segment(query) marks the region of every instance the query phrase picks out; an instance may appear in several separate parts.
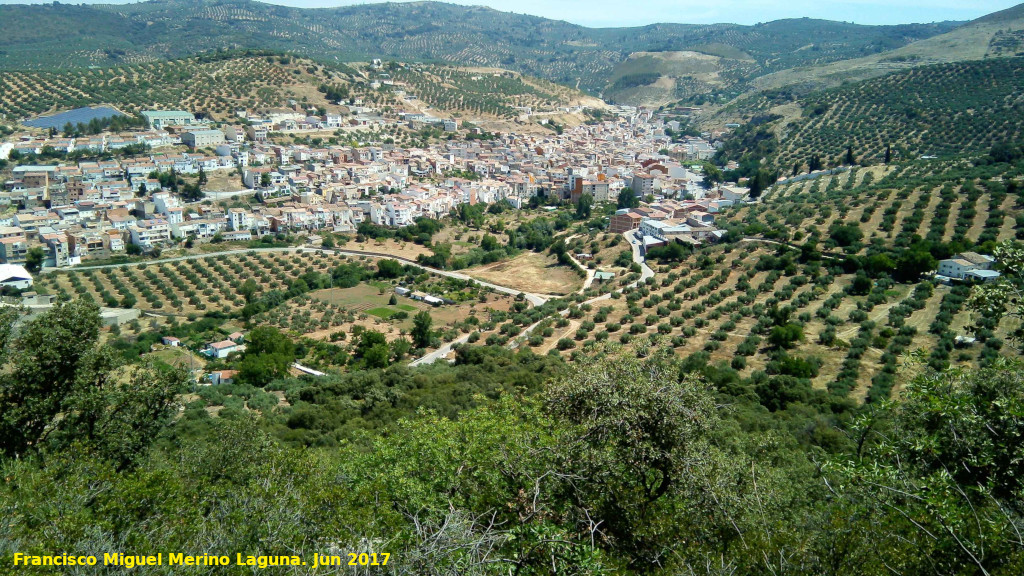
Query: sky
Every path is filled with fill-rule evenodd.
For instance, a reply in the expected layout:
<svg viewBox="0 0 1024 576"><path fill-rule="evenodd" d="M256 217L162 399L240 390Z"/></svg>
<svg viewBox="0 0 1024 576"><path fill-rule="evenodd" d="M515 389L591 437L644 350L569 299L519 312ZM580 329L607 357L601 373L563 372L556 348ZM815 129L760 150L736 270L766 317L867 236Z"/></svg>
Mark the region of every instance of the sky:
<svg viewBox="0 0 1024 576"><path fill-rule="evenodd" d="M535 15L595 27L644 25L659 22L690 23L727 23L751 24L785 18L807 17L868 24L922 23L949 20L969 20L1019 4L1022 0L850 0L831 1L811 0L528 0L505 1L492 0L448 0L459 4L488 6L503 11ZM366 0L274 0L269 3L300 7L330 7L366 3ZM45 3L40 0L0 0L0 4ZM128 3L124 0L99 0L105 3Z"/></svg>

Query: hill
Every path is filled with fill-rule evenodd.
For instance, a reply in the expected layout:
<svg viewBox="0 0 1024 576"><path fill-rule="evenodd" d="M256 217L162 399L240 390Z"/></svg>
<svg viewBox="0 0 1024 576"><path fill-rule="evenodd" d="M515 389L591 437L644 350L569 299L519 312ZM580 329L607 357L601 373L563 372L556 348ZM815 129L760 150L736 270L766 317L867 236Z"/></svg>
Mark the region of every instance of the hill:
<svg viewBox="0 0 1024 576"><path fill-rule="evenodd" d="M753 161L765 158L786 173L795 166L798 171L804 169L812 156L818 156L826 164L842 162L849 147L859 162L881 162L890 146L895 157L915 158L922 155L947 156L988 151L995 143L1019 141L1024 135L1024 100L1021 95L1024 88L1024 58L1014 57L925 66L810 94L794 101L788 92L763 93L747 110L768 121L741 129L736 138L728 142L720 158Z"/></svg>
<svg viewBox="0 0 1024 576"><path fill-rule="evenodd" d="M202 56L101 68L64 71L11 71L0 75L0 113L17 119L59 110L104 103L114 105L129 114L147 108L185 108L221 119L233 115L236 109L283 106L290 98L313 106L336 109L338 97L362 97L367 103L411 109L428 107L469 119L492 120L515 118L515 106L529 106L539 109L562 107L583 102L598 107L602 103L568 87L502 70L472 71L440 65L407 66L396 62L383 72L368 67L318 63L308 59L262 51L247 51L238 53L218 52ZM394 76L392 85L373 90L370 81L379 74ZM399 95L399 88L419 98L411 101ZM328 101L328 91L334 100Z"/></svg>
<svg viewBox="0 0 1024 576"><path fill-rule="evenodd" d="M804 69L890 51L922 38L946 32L956 27L958 23L878 27L803 18L782 20L746 27L707 27L698 34L689 33L686 41L663 45L658 52L635 52L614 68L605 97L611 100L657 106L676 99L697 105L729 100L749 90L751 82L764 75L794 68ZM638 86L622 85L619 79L643 72L647 81Z"/></svg>
<svg viewBox="0 0 1024 576"><path fill-rule="evenodd" d="M755 26L662 24L630 28L591 29L563 22L475 7L466 7L434 2L374 4L325 9L297 9L243 0L152 0L135 4L75 6L62 4L0 6L0 69L47 69L76 66L112 66L187 56L217 49L256 49L287 50L307 57L344 61L366 60L377 57L503 68L598 93L609 87L614 68L636 52L689 51L728 58L740 53L753 60L753 68L724 66L741 80L785 68L820 64L881 52L951 30L956 23L897 26L866 26L815 20L784 20ZM37 34L38 22L47 22L47 35Z"/></svg>
<svg viewBox="0 0 1024 576"><path fill-rule="evenodd" d="M846 82L866 79L924 65L978 60L995 57L1024 55L1024 4L982 17L945 33L915 41L889 51L811 68L801 67L762 76L750 83L753 89L766 90L797 86L804 91L835 86Z"/></svg>

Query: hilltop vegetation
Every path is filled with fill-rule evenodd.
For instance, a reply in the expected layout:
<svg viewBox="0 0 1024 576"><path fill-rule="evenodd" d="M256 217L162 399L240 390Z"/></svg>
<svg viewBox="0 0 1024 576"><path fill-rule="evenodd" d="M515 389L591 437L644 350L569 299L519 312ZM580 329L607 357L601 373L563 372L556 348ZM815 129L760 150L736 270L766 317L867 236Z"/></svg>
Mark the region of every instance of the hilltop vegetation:
<svg viewBox="0 0 1024 576"><path fill-rule="evenodd" d="M753 91L795 90L803 94L816 90L835 87L846 83L873 78L922 66L947 63L976 61L996 57L1024 56L1024 4L1009 9L993 13L946 32L912 42L902 47L872 55L827 63L812 67L798 67L761 76L751 81Z"/></svg>
<svg viewBox="0 0 1024 576"><path fill-rule="evenodd" d="M134 4L75 6L61 4L0 6L0 69L44 69L95 65L104 67L182 57L223 48L286 50L317 59L351 61L382 57L403 60L504 68L597 93L607 87L613 68L634 52L688 50L732 58L741 53L755 62L754 68L740 73L743 78L799 65L812 65L876 53L948 31L955 23L897 26L867 26L812 20L784 20L755 26L659 24L635 28L591 29L559 21L492 10L433 2L373 4L326 9L306 10L239 0L204 1L156 0ZM48 23L48 34L34 34L37 22Z"/></svg>

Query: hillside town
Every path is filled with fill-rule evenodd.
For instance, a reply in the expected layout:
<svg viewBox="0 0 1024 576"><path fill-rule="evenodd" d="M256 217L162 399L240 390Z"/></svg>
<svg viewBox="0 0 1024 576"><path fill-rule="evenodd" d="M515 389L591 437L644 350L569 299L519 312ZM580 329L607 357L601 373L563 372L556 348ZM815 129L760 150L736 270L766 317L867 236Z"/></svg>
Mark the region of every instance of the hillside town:
<svg viewBox="0 0 1024 576"><path fill-rule="evenodd" d="M340 115L309 116L297 106L254 114L238 111L239 124L216 127L186 111L145 111L146 130L72 138L23 136L6 146L8 157L41 157L78 152L109 153L134 145L146 152L128 157L70 163L16 165L0 196L0 263L23 264L33 245L45 250L44 267L66 267L127 252L140 253L189 241L248 241L279 232L353 232L363 222L392 227L410 226L417 218L443 218L460 204L507 202L515 209L526 207L534 197L575 202L588 193L597 202L615 202L623 189L630 188L644 207L622 210L612 218L612 231L643 230L650 243L678 238L697 243L715 239L714 213L745 197L745 189L726 186L706 188L698 165L715 151L705 138L689 138L677 143L667 134L680 126L648 110L620 107L614 120L567 129L561 134L484 134L474 127L464 139L447 140L422 148L401 148L391 144L319 147L270 143L267 134L336 129L344 125ZM160 183L159 175L211 175L230 174L239 189L188 200ZM395 122L412 128L435 123L446 131L457 129L457 121L399 112ZM242 207L225 208L209 200L238 197L253 201ZM375 117L370 110L357 109L347 126Z"/></svg>

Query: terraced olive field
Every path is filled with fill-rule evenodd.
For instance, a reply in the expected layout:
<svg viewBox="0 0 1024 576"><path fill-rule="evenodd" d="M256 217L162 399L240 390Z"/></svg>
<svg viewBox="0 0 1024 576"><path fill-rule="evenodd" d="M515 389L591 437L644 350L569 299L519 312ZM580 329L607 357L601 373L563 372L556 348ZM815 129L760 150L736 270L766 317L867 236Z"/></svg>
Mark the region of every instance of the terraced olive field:
<svg viewBox="0 0 1024 576"><path fill-rule="evenodd" d="M1024 135L1024 58L1013 57L921 67L808 95L797 100L789 93L765 93L734 104L723 112L722 118L740 116L765 116L780 110L779 104L798 104L800 117L783 114L767 117L772 120L758 129L761 137L730 146L729 159L738 160L746 154L762 157L768 151L768 160L787 174L792 167L806 168L812 156L818 156L828 166L844 162L848 148L859 163L878 163L884 161L888 147L893 160L906 161L925 156L951 157L988 151L995 143L1019 141ZM777 138L777 146L765 146L765 138Z"/></svg>
<svg viewBox="0 0 1024 576"><path fill-rule="evenodd" d="M407 85L417 98L433 107L450 113L455 112L477 116L491 116L511 118L521 113L513 107L527 106L537 109L551 109L578 100L583 94L544 80L523 77L513 73L492 70L468 71L455 68L438 66L416 66L412 67L397 67L390 73L394 79Z"/></svg>
<svg viewBox="0 0 1024 576"><path fill-rule="evenodd" d="M282 105L302 83L322 81L319 74L309 74L296 59L285 66L276 56L250 56L234 58L193 58L169 61L161 61L125 66L56 72L14 71L0 75L0 112L14 118L22 118L52 111L106 103L111 104L128 114L149 108L182 109L224 115L232 114L238 108Z"/></svg>
<svg viewBox="0 0 1024 576"><path fill-rule="evenodd" d="M281 54L233 54L222 53L196 58L150 62L125 66L61 71L13 71L0 75L0 113L16 120L51 112L99 104L111 104L127 114L150 108L181 109L213 115L217 119L231 118L236 110L286 106L290 99L313 106L336 108L338 98L328 102L325 86L373 105L404 107L407 103L393 92L373 90L363 74L346 65L324 64ZM583 95L577 91L545 81L499 70L472 72L444 66L396 66L392 73L406 90L434 108L468 118L512 117L519 113L512 107L552 108L578 102Z"/></svg>
<svg viewBox="0 0 1024 576"><path fill-rule="evenodd" d="M393 283L371 279L376 261L368 257L357 258L321 253L276 253L243 253L188 260L142 264L111 268L63 271L38 277L36 288L64 299L85 298L107 307L134 307L152 315L186 319L212 314L222 317L247 317L246 305L251 302L269 302L249 318L254 325L274 326L294 336L326 341L343 340L356 326L381 332L389 341L405 336L412 327L411 317L420 311L429 311L440 341L449 341L474 332L473 341L482 338L505 344L513 334L500 324L513 315L523 323L532 323L555 311L552 307L527 310L528 303L453 279L422 274L416 276L414 287L453 301L438 308L400 296L392 305ZM344 287L310 286L316 276L333 274ZM369 271L361 282L345 281L353 265ZM246 298L245 284L251 280L255 285ZM342 275L336 269L344 264L351 267Z"/></svg>

